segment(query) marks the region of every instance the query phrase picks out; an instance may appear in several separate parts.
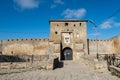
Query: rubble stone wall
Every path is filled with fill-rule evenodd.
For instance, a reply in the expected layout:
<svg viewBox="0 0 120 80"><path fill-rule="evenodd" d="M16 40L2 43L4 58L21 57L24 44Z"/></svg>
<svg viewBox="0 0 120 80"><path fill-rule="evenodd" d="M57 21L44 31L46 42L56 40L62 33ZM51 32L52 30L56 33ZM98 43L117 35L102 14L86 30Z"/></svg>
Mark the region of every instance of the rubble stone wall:
<svg viewBox="0 0 120 80"><path fill-rule="evenodd" d="M115 52L114 47L114 41L112 40L88 40L88 46L89 44L88 50L89 54L98 54L96 53L101 54L113 54Z"/></svg>
<svg viewBox="0 0 120 80"><path fill-rule="evenodd" d="M117 37L110 38L113 40L115 52L116 54L120 54L120 48L119 50L120 46L120 36L115 36Z"/></svg>
<svg viewBox="0 0 120 80"><path fill-rule="evenodd" d="M0 44L1 48L2 49L0 49L3 55L43 55L47 54L47 52L49 45L48 47L49 43L49 40L47 39L16 39L14 40L4 40L0 41L1 43L0 42L1 46Z"/></svg>

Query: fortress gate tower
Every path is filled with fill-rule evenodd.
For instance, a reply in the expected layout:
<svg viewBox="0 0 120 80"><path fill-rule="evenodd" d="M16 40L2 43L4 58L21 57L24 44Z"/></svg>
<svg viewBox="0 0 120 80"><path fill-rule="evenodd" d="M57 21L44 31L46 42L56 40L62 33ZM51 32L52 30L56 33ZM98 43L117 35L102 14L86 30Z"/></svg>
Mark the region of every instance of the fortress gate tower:
<svg viewBox="0 0 120 80"><path fill-rule="evenodd" d="M50 20L50 38L49 40L55 44L53 44L54 50L54 54L58 55L59 56L61 60L74 60L80 57L81 55L88 54L87 43L87 37L86 24L87 20Z"/></svg>

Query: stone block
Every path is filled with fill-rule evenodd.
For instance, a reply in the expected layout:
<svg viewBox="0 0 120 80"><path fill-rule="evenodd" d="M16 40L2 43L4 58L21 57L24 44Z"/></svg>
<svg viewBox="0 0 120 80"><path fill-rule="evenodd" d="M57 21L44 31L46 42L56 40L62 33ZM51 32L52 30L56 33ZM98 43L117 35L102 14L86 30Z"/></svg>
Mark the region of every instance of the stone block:
<svg viewBox="0 0 120 80"><path fill-rule="evenodd" d="M53 64L48 64L46 67L47 70L53 70Z"/></svg>

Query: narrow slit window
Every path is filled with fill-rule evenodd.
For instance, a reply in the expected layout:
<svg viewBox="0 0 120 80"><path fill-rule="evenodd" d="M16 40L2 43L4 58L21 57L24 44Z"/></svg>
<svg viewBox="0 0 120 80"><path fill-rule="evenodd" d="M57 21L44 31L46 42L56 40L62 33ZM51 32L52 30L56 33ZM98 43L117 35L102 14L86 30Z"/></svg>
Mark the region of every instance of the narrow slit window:
<svg viewBox="0 0 120 80"><path fill-rule="evenodd" d="M55 33L56 34L58 34L57 30Z"/></svg>
<svg viewBox="0 0 120 80"><path fill-rule="evenodd" d="M65 26L68 26L68 23L65 23Z"/></svg>
<svg viewBox="0 0 120 80"><path fill-rule="evenodd" d="M76 26L74 23L74 28Z"/></svg>
<svg viewBox="0 0 120 80"><path fill-rule="evenodd" d="M80 23L80 27L82 24L83 23Z"/></svg>

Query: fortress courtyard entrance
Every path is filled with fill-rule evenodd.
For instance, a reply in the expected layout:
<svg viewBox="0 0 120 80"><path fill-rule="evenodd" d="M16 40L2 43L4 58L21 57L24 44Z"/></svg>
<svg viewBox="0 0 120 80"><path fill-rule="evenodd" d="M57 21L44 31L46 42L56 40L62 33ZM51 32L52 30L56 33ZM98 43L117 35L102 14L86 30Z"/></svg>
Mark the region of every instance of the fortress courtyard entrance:
<svg viewBox="0 0 120 80"><path fill-rule="evenodd" d="M61 53L61 60L72 60L73 58L73 52L71 48L67 47L63 49Z"/></svg>

